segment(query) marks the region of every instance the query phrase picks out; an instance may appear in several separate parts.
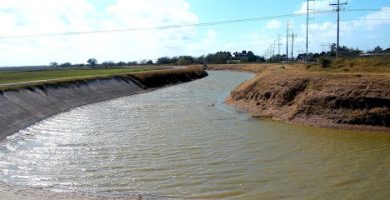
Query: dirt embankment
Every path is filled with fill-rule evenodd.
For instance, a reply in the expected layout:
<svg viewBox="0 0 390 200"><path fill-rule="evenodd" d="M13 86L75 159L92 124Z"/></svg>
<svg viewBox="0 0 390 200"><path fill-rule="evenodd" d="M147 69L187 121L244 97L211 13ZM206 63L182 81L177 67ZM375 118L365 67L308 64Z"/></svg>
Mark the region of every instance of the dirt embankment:
<svg viewBox="0 0 390 200"><path fill-rule="evenodd" d="M83 80L65 81L35 82L30 85L25 83L21 86L0 90L0 140L16 132L21 129L33 124L50 116L73 108L88 104L107 100L146 91L146 90L190 81L207 76L207 73L201 68L192 68L184 68L147 72L118 75L113 77L97 78L91 78Z"/></svg>
<svg viewBox="0 0 390 200"><path fill-rule="evenodd" d="M235 89L227 99L227 103L234 105L241 109L251 112L254 116L261 117L269 117L286 121L294 122L323 127L332 127L353 129L358 128L381 130L390 130L390 78L389 74L380 75L376 74L353 74L321 73L308 72L304 70L294 69L294 67L280 67L278 66L257 74L254 78L243 83Z"/></svg>
<svg viewBox="0 0 390 200"><path fill-rule="evenodd" d="M201 67L192 66L194 67L187 67L165 70L151 71L136 73L130 75L133 80L141 84L147 88L154 88L174 84L186 82L197 79L202 78L208 75L206 71Z"/></svg>

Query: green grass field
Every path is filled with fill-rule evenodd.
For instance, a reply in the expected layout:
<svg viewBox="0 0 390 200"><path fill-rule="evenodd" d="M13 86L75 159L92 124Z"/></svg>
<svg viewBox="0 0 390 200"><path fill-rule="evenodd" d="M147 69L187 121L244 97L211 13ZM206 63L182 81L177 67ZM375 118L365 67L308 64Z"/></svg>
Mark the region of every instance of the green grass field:
<svg viewBox="0 0 390 200"><path fill-rule="evenodd" d="M85 77L91 77L108 76L113 75L130 73L148 71L155 70L159 68L153 67L138 67L136 68L129 68L107 69L81 69L59 70L32 71L26 72L11 71L7 72L0 72L0 84L5 84L26 82L35 81L47 80L62 79L77 79Z"/></svg>

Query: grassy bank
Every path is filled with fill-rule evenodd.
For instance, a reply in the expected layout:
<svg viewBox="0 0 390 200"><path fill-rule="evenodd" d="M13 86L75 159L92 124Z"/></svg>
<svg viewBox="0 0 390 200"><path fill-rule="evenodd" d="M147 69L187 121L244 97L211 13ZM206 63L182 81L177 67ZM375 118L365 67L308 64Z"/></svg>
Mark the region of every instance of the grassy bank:
<svg viewBox="0 0 390 200"><path fill-rule="evenodd" d="M74 82L84 83L92 80L116 78L137 80L139 84L147 88L158 87L180 82L187 82L187 81L207 76L207 73L200 67L187 67L171 69L169 68L145 67L146 68L118 69L109 69L87 70L77 70L55 71L46 71L24 72L14 73L14 75L4 75L8 73L0 73L0 77L8 77L11 81L0 84L0 92L15 90L26 88L34 88L39 87L43 88L49 86L63 86L69 84L76 83ZM28 74L30 75L25 77L22 76Z"/></svg>
<svg viewBox="0 0 390 200"><path fill-rule="evenodd" d="M390 73L390 56L379 56L375 57L370 57L352 58L324 59L320 59L320 62L314 64L310 64L307 68L311 71L316 71L339 72L369 72L386 73Z"/></svg>
<svg viewBox="0 0 390 200"><path fill-rule="evenodd" d="M155 67L139 67L135 68L128 68L106 69L81 69L59 70L54 70L34 71L20 72L16 71L12 71L0 72L0 84L5 84L26 82L35 81L57 79L68 79L84 77L104 76L108 76L117 74L121 74L139 72L154 70L159 69Z"/></svg>
<svg viewBox="0 0 390 200"><path fill-rule="evenodd" d="M320 59L319 62L311 63L307 65L303 63L253 63L231 64L214 64L208 65L208 70L222 70L243 71L256 73L260 73L265 71L277 69L285 69L297 71L317 72L336 73L390 73L390 56L379 56L377 57L346 58L332 59ZM325 66L323 64L328 62Z"/></svg>

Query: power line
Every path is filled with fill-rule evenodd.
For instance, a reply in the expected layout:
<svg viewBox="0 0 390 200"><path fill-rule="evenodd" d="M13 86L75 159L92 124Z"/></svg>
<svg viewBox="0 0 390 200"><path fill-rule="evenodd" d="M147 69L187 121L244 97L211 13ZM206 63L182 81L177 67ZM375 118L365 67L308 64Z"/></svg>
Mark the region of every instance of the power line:
<svg viewBox="0 0 390 200"><path fill-rule="evenodd" d="M291 29L291 25L290 21L287 22L286 35L286 62L288 62L289 58L288 54L289 52L289 47L288 49L289 43L289 39L288 41L289 35L289 31L293 29Z"/></svg>
<svg viewBox="0 0 390 200"><path fill-rule="evenodd" d="M273 58L275 56L276 42L276 40L274 40L273 47Z"/></svg>
<svg viewBox="0 0 390 200"><path fill-rule="evenodd" d="M307 0L307 6L306 23L306 49L305 62L308 63L308 57L309 41L309 24L310 16L309 18L310 12L311 11L314 9L310 9L310 2L315 2L315 0Z"/></svg>
<svg viewBox="0 0 390 200"><path fill-rule="evenodd" d="M294 41L296 37L297 39L297 34L293 33L291 35L292 40L291 49L291 60L294 61Z"/></svg>
<svg viewBox="0 0 390 200"><path fill-rule="evenodd" d="M306 15L308 13L293 13L295 14L290 14L270 16L251 18L239 19L219 21L215 21L202 23L198 23L179 25L168 25L164 26L146 27L129 28L121 29L102 30L92 31L78 31L70 32L50 33L34 34L14 35L10 35L0 36L0 39L21 38L41 37L64 36L80 35L93 34L109 33L122 32L139 31L152 30L158 30L173 29L189 27L200 27L220 25L226 24L250 22L267 20L272 19L283 18L294 17L298 17ZM345 10L342 12L352 12L373 11L379 11L382 9L351 9L349 10ZM317 11L316 13L322 14L334 12L330 10L323 10L321 11Z"/></svg>
<svg viewBox="0 0 390 200"><path fill-rule="evenodd" d="M340 30L340 16L341 6L349 4L346 2L340 3L340 0L337 0L337 3L332 3L328 5L335 6L336 6L335 12L336 10L337 14L337 42L336 57L340 56L339 55L339 44L340 36L339 38L340 34L339 36Z"/></svg>
<svg viewBox="0 0 390 200"><path fill-rule="evenodd" d="M282 45L281 40L283 39L281 38L282 36L280 33L278 36L278 61L280 62L281 55L280 48Z"/></svg>
<svg viewBox="0 0 390 200"><path fill-rule="evenodd" d="M349 19L339 20L342 21L390 21L390 18L386 18L388 19Z"/></svg>
<svg viewBox="0 0 390 200"><path fill-rule="evenodd" d="M325 47L329 47L328 48L332 46L331 44L322 44L320 45L322 48L322 52L325 52Z"/></svg>

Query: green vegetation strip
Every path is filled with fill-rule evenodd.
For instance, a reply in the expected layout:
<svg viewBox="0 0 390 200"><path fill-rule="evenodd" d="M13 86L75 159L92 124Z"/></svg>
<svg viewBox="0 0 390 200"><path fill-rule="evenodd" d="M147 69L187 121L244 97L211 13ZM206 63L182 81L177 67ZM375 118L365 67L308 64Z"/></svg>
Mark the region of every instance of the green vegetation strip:
<svg viewBox="0 0 390 200"><path fill-rule="evenodd" d="M46 80L55 79L85 77L112 75L126 73L138 72L145 71L155 70L159 68L147 67L138 67L136 68L130 68L108 69L90 69L86 70L82 69L62 70L53 70L41 71L19 72L0 72L0 84L11 83L16 83L34 81Z"/></svg>
<svg viewBox="0 0 390 200"><path fill-rule="evenodd" d="M13 90L32 86L52 84L86 80L91 80L95 79L119 77L142 72L151 71L160 71L162 68L150 67L139 67L135 68L109 69L97 69L83 70L79 69L75 70L58 70L42 71L20 72L0 72L0 91L9 90Z"/></svg>

